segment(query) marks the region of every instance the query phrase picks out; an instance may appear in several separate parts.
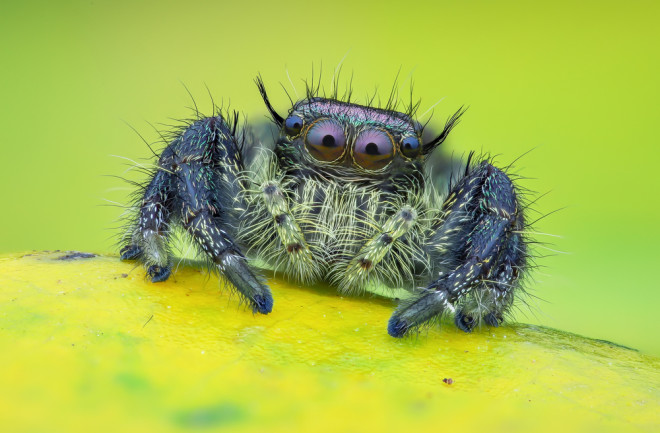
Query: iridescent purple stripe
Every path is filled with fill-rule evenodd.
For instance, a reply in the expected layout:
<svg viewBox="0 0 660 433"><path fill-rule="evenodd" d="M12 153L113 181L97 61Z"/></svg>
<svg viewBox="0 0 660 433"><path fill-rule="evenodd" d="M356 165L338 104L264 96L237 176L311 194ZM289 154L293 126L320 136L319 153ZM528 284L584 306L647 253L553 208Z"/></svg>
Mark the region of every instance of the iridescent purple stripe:
<svg viewBox="0 0 660 433"><path fill-rule="evenodd" d="M373 124L385 126L398 129L402 132L416 133L410 122L383 110L368 107L344 104L333 101L318 101L307 104L303 104L296 108L303 115L312 115L315 117L321 115L344 117L349 121L373 125Z"/></svg>

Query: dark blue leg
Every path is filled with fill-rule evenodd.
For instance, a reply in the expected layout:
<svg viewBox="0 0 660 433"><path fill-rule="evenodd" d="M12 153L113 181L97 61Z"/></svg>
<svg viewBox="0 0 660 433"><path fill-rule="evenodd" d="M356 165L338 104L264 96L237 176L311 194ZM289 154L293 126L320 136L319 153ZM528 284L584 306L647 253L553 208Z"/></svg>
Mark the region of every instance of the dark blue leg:
<svg viewBox="0 0 660 433"><path fill-rule="evenodd" d="M169 224L173 200L172 181L172 175L163 170L157 169L149 183L140 193L141 198L136 205L139 209L136 220L132 225L130 243L121 249L119 257L123 260L139 260L147 269L147 276L154 282L165 281L169 276L171 271L170 254L168 243L170 231Z"/></svg>
<svg viewBox="0 0 660 433"><path fill-rule="evenodd" d="M485 161L467 169L465 175L452 189L445 203L428 246L430 252L438 263L439 275L416 297L400 305L389 321L388 332L395 337L400 337L449 310L456 310L455 323L461 329L468 332L478 323L483 322L491 326L498 326L503 315L512 303L514 290L526 258L526 248L520 233L525 224L513 184L505 173Z"/></svg>
<svg viewBox="0 0 660 433"><path fill-rule="evenodd" d="M156 270L146 259L154 255L154 248L144 240L150 236L152 231L164 235L150 226L142 226L143 220L149 222L155 219L147 212L151 209L162 212L157 218L162 228L177 223L181 224L221 274L233 285L244 300L249 303L253 311L266 314L272 310L273 302L270 291L248 263L235 241L236 237L235 228L239 226L240 215L236 209L243 209L241 173L244 169L242 152L232 129L220 115L199 120L193 123L168 146L159 159L159 167L145 192L136 231L131 243L121 250L122 259L136 258L148 264L148 273L154 281L162 281L169 276L169 267L161 266ZM159 198L152 205L149 199L152 195ZM161 240L163 249L167 247L165 235Z"/></svg>

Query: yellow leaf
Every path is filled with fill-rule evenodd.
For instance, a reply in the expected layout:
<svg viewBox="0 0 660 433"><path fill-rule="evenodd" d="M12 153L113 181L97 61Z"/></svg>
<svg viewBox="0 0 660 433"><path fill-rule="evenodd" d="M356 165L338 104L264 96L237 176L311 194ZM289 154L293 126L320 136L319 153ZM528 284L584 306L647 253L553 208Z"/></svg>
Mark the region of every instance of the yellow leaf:
<svg viewBox="0 0 660 433"><path fill-rule="evenodd" d="M393 301L380 297L346 298L327 287L301 288L274 278L269 280L275 299L274 312L266 316L255 315L239 306L238 298L221 289L216 277L189 267L179 268L166 283L147 283L143 269L109 256L59 260L66 252L3 255L0 259L0 414L2 431L23 432L127 432L178 431L192 429L243 431L478 431L482 432L653 431L660 429L660 360L608 342L593 340L556 330L519 324L465 334L448 325L404 340L388 337L385 326L394 306Z"/></svg>

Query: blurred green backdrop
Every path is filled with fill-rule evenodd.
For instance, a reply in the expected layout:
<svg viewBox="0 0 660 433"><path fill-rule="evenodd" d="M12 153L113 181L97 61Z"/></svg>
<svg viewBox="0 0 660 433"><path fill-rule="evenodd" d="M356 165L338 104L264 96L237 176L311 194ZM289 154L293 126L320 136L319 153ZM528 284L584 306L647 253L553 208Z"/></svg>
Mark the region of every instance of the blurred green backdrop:
<svg viewBox="0 0 660 433"><path fill-rule="evenodd" d="M354 72L355 95L364 95L378 84L386 93L400 68L402 81L412 74L416 96L423 98L420 114L440 99L432 125L439 125L461 104L471 107L445 147L459 154L473 149L493 152L503 166L531 149L517 164L525 186L546 195L534 206L543 213L566 207L537 223L537 231L561 235L561 239L538 237L552 242L565 253L539 260L547 268L535 274L534 293L544 300L519 319L614 341L660 355L659 323L660 291L654 276L658 241L657 166L660 154L658 149L660 2L517 1L323 2L147 2L99 1L1 2L0 15L2 66L0 73L0 140L3 158L0 252L40 249L72 249L111 252L117 208L103 206L104 200L123 201L128 190L119 180L102 175L122 174L127 166L112 154L138 160L151 153L125 122L137 128L150 142L158 137L147 123L189 116L190 99L180 82L189 87L203 110L210 107L205 84L216 98L242 111L253 121L263 121L265 112L252 79L262 72L276 107L285 112L288 101L278 82L290 88L286 70L299 90L315 64L332 71L345 55L344 74Z"/></svg>

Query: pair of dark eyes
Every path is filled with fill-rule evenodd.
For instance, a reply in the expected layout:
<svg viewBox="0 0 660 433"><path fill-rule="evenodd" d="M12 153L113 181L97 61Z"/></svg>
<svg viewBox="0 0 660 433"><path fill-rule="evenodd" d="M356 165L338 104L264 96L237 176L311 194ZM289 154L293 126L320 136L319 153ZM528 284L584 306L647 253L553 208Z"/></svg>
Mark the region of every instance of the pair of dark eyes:
<svg viewBox="0 0 660 433"><path fill-rule="evenodd" d="M313 123L306 132L304 139L307 150L316 160L331 162L340 158L344 152L346 141L344 127L333 119L321 119ZM356 138L353 149L353 157L356 163L364 169L375 170L385 167L392 159L394 155L394 143L392 138L387 132L377 129L368 129L360 133ZM419 140L415 137L407 137L401 141L401 151L407 158L415 158L419 153L420 147ZM303 120L297 116L291 116L285 120L285 132L291 136L299 135L303 126Z"/></svg>

